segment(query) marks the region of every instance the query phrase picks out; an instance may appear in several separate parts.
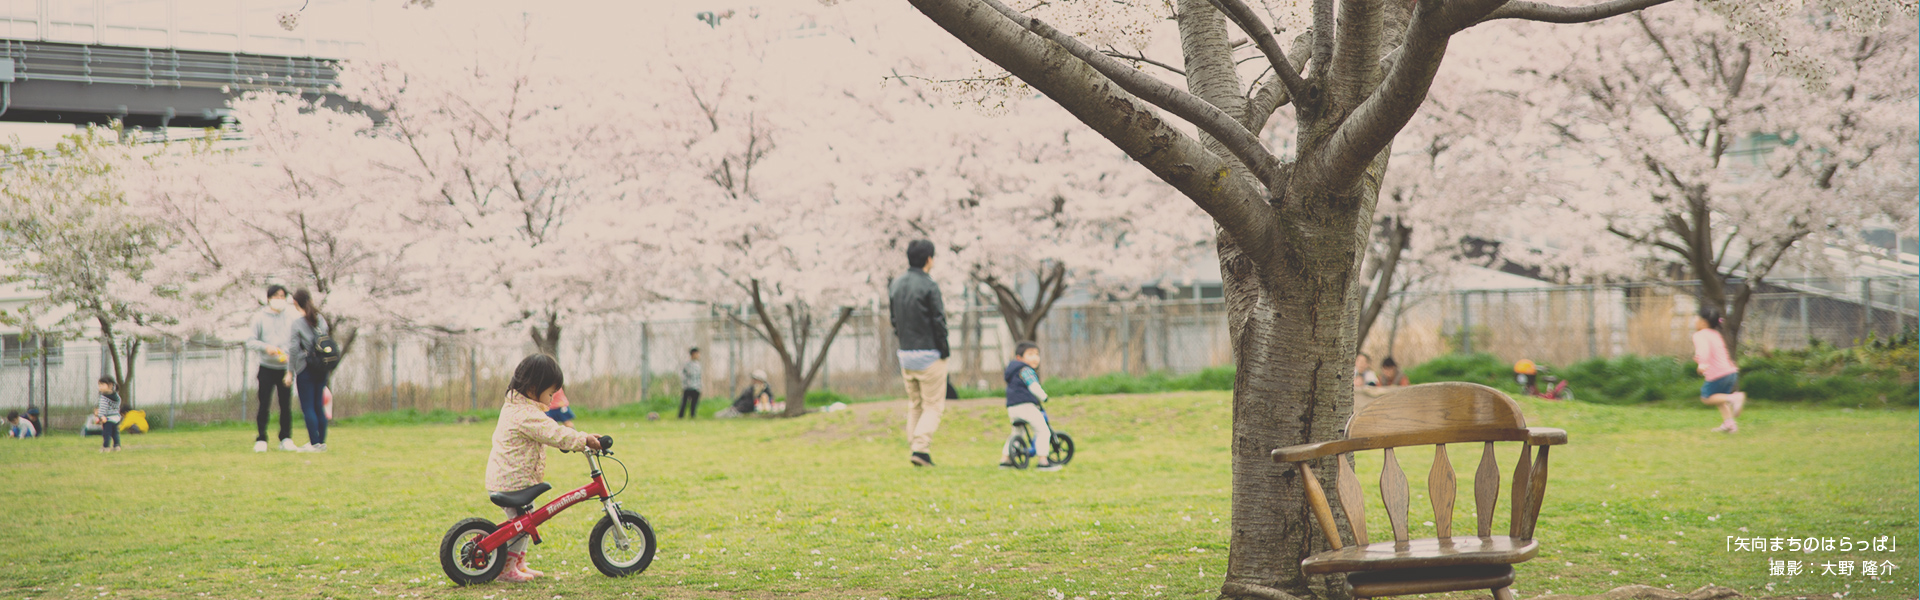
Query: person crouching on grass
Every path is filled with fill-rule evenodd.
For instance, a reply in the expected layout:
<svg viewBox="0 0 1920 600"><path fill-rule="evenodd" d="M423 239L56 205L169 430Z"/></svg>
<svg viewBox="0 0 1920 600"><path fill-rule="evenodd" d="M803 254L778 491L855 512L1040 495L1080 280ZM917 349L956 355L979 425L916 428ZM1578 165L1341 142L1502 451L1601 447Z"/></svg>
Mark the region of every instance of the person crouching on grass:
<svg viewBox="0 0 1920 600"><path fill-rule="evenodd" d="M599 436L560 425L546 414L555 395L560 393L564 382L562 372L554 358L544 354L535 354L523 359L514 371L492 440L492 448L486 470L486 488L493 493L514 492L540 484L544 478L545 445L576 452L589 448L600 449ZM529 538L523 534L508 545L508 562L499 579L510 582L525 582L545 574L529 567L525 555ZM521 515L516 508L503 508L509 520Z"/></svg>
<svg viewBox="0 0 1920 600"><path fill-rule="evenodd" d="M1024 420L1031 426L1037 456L1040 462L1037 471L1056 471L1061 469L1061 465L1053 465L1049 461L1052 433L1040 405L1049 398L1040 384L1036 369L1040 362L1040 353L1036 343L1023 340L1016 345L1016 358L1010 362L1003 375L1006 383L1006 407L1010 420ZM1003 445L1003 455L1000 466L1004 468L1015 468L1007 447Z"/></svg>

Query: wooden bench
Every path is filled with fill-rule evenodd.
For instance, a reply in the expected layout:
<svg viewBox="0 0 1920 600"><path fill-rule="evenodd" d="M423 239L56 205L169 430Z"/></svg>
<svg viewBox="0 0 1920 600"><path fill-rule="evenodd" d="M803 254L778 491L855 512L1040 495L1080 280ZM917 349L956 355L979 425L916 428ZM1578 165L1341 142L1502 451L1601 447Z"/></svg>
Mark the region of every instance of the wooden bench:
<svg viewBox="0 0 1920 600"><path fill-rule="evenodd" d="M1549 447L1566 443L1566 433L1560 429L1527 427L1518 404L1499 390L1471 383L1434 383L1406 387L1373 399L1349 419L1345 439L1280 448L1271 453L1277 462L1294 463L1303 479L1311 508L1332 549L1303 559L1302 571L1309 574L1345 573L1355 599L1482 589L1490 589L1497 600L1512 600L1513 565L1533 558L1538 550L1532 535L1546 487ZM1427 485L1433 511L1435 538L1409 539L1409 486L1393 449L1432 444L1436 450ZM1366 525L1363 492L1347 453L1383 449L1384 461L1379 487L1393 534L1392 541L1371 542ZM1483 446L1473 488L1477 526L1473 536L1456 536L1452 525L1457 482L1448 455L1447 444L1478 443ZM1508 535L1493 535L1493 517L1497 511L1501 474L1494 451L1495 442L1521 442L1521 450L1513 474ZM1310 462L1333 456L1340 506L1353 535L1352 544L1342 540L1332 509Z"/></svg>

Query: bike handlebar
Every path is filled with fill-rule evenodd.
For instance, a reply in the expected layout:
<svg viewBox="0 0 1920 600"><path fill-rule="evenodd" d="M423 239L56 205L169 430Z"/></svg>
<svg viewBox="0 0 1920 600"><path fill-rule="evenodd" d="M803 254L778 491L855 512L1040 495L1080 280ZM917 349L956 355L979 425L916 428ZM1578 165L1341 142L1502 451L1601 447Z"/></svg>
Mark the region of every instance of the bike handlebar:
<svg viewBox="0 0 1920 600"><path fill-rule="evenodd" d="M610 436L603 435L596 437L600 444L598 451L603 452L609 450L613 443L613 438ZM562 449L562 453L568 453L569 451ZM588 447L587 451L593 451L594 449Z"/></svg>

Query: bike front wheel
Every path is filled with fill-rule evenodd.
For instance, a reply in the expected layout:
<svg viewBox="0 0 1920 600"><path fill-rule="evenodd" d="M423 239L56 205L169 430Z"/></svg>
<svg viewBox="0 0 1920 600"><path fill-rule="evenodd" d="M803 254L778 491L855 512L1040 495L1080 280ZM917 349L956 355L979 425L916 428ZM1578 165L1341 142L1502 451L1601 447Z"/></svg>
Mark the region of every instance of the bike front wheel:
<svg viewBox="0 0 1920 600"><path fill-rule="evenodd" d="M614 535L616 524L610 517L602 517L591 533L589 543L590 556L596 568L605 575L611 577L622 577L637 574L644 571L654 558L657 547L656 536L649 522L639 514L621 509L619 526L627 538L628 548L621 549Z"/></svg>
<svg viewBox="0 0 1920 600"><path fill-rule="evenodd" d="M496 531L496 525L488 520L477 518L468 518L457 523L444 535L440 546L439 557L445 573L457 584L463 586L492 582L502 571L506 563L506 545L487 553L479 548L479 541Z"/></svg>
<svg viewBox="0 0 1920 600"><path fill-rule="evenodd" d="M1061 432L1054 432L1051 438L1051 445L1048 457L1049 463L1055 465L1065 465L1071 461L1074 455L1074 441L1068 434Z"/></svg>

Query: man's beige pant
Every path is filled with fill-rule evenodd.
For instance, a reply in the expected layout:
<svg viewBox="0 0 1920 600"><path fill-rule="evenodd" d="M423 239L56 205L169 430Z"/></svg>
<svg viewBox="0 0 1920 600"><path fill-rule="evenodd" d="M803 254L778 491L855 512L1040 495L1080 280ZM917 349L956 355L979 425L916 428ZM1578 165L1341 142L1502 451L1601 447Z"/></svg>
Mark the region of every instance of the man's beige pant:
<svg viewBox="0 0 1920 600"><path fill-rule="evenodd" d="M947 359L940 359L924 370L902 370L908 398L907 423L906 427L912 452L929 453L932 435L938 429L944 408L946 387Z"/></svg>

